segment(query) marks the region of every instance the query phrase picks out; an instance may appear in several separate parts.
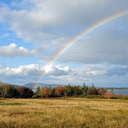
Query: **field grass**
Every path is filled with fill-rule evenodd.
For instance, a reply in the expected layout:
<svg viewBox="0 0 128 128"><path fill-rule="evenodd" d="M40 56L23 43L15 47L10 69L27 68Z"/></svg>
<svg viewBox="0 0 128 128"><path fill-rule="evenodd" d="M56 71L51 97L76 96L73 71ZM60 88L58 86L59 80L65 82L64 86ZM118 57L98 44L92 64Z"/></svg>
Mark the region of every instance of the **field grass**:
<svg viewBox="0 0 128 128"><path fill-rule="evenodd" d="M0 99L0 128L128 128L128 101L126 100L117 100L99 99L95 99L75 98L60 98L56 99Z"/></svg>

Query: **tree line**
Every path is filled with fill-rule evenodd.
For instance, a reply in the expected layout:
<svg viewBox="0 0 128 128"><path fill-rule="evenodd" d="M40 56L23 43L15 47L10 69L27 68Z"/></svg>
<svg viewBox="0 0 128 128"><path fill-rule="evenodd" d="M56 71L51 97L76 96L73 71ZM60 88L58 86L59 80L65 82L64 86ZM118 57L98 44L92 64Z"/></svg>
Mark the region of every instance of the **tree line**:
<svg viewBox="0 0 128 128"><path fill-rule="evenodd" d="M19 86L15 87L11 85L5 84L4 84L0 86L0 97L7 98L38 98L45 97L43 98L54 97L71 97L75 96L73 97L84 96L82 97L87 96L87 97L92 96L103 96L106 92L107 94L107 90L104 88L97 88L93 85L90 87L89 87L84 84L82 85L84 86L73 86L69 85L53 87L41 87L43 88L38 87L34 92L32 89L22 86Z"/></svg>
<svg viewBox="0 0 128 128"><path fill-rule="evenodd" d="M53 87L49 86L51 87L45 86L47 87L39 87L34 91L30 88L23 86L15 86L17 87L8 84L4 84L0 85L0 97L7 98L42 98L59 97L83 97L92 98L96 98L119 99L128 99L128 95L126 96L125 96L121 94L116 95L112 92L106 90L108 89L104 88L96 88L93 83L92 86L87 86L84 82L83 86L73 86L69 85Z"/></svg>
<svg viewBox="0 0 128 128"><path fill-rule="evenodd" d="M13 85L3 84L5 85L1 85L0 88L0 97L7 98L31 98L33 96L34 92L33 93L32 89L22 86L17 87L11 86Z"/></svg>

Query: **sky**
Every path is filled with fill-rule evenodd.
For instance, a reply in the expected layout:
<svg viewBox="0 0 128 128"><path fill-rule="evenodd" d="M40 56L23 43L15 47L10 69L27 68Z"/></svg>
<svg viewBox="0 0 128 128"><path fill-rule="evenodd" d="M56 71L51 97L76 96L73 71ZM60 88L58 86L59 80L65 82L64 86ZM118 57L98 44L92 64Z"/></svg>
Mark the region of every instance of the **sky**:
<svg viewBox="0 0 128 128"><path fill-rule="evenodd" d="M71 47L64 51L64 52L54 63L50 68L48 64L68 42L90 27L103 19L118 13L128 10L128 0L61 0L63 1L57 0L0 0L0 81L6 82L8 83L22 85L31 82L39 82L53 84L69 84L75 85L80 84L81 86L84 82L88 84L94 83L98 87L128 87L128 19L128 15L122 16L103 25L86 35L82 36L82 38L74 43Z"/></svg>

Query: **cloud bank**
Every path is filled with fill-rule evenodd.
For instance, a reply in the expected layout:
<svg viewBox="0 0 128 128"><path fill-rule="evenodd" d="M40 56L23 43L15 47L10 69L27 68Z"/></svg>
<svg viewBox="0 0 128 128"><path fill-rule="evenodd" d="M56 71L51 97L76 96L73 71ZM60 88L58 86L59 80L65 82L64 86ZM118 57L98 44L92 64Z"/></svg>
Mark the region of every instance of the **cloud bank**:
<svg viewBox="0 0 128 128"><path fill-rule="evenodd" d="M28 56L32 56L33 52L28 50L29 49L27 49L23 47L18 47L15 43L11 43L13 44L9 44L8 46L0 46L0 56L3 57L19 57L23 56L21 57L26 56L24 57Z"/></svg>

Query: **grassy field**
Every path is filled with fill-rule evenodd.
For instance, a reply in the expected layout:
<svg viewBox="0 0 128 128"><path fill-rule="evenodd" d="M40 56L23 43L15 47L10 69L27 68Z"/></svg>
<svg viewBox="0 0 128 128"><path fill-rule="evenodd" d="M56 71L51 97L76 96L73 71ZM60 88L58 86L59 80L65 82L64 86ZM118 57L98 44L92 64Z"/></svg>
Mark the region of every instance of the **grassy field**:
<svg viewBox="0 0 128 128"><path fill-rule="evenodd" d="M59 99L0 99L0 128L128 128L128 101L126 100L118 100L96 99L74 98L61 98Z"/></svg>

